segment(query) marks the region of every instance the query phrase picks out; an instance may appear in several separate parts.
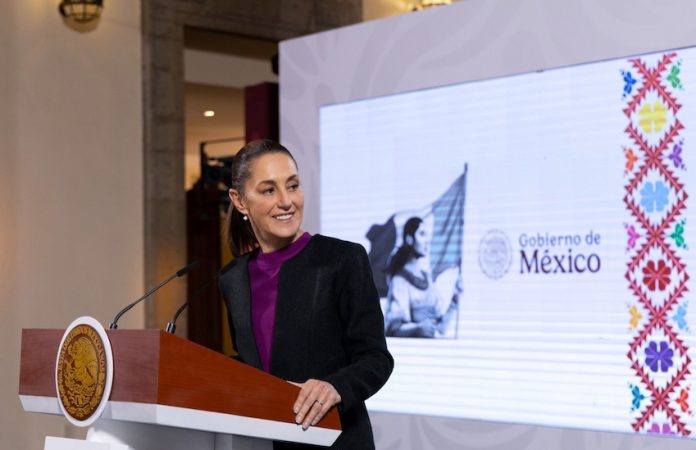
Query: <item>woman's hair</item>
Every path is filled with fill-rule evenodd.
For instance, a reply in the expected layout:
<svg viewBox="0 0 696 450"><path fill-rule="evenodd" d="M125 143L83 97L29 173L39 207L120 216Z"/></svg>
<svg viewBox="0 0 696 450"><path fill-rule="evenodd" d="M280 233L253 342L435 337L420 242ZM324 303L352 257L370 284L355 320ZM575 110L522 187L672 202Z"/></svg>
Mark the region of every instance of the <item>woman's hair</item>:
<svg viewBox="0 0 696 450"><path fill-rule="evenodd" d="M298 166L290 151L279 143L269 139L259 139L250 142L240 149L234 157L231 169L231 183L230 188L236 190L240 196L244 196L244 187L251 174L251 166L254 161L263 155L275 153L284 153ZM231 202L227 214L225 226L224 237L232 253L236 257L255 249L258 245L258 241L254 233L249 220L243 220L243 216Z"/></svg>
<svg viewBox="0 0 696 450"><path fill-rule="evenodd" d="M415 234L423 221L420 217L415 216L408 219L405 224L403 230L402 244L392 258L387 269L388 275L393 276L401 270L409 260L417 256L417 255L412 245L407 243L407 236L411 236L415 241Z"/></svg>

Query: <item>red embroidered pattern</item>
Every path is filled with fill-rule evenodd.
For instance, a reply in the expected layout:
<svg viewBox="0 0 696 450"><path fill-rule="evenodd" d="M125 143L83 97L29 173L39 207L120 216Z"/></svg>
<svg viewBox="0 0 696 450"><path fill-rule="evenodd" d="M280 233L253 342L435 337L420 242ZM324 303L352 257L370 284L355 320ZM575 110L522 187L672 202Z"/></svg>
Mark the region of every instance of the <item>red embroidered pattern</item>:
<svg viewBox="0 0 696 450"><path fill-rule="evenodd" d="M681 329L671 320L684 296L689 278L685 264L679 254L681 250L670 238L671 231L685 212L685 202L688 196L680 179L681 172L669 164L668 152L679 140L683 126L677 117L681 106L678 101L677 92L667 81L670 68L676 63L677 53L663 54L653 68L642 58L629 60L631 68L623 73L636 77L625 89L626 106L623 111L630 122L625 130L629 140L629 148L622 148L626 155L631 157L625 173L627 181L623 200L631 216L629 239L629 259L625 276L630 290L636 301L631 304L633 336L627 356L635 376L635 385L645 398L635 399L631 426L637 432L659 432L686 436L691 433L685 422L684 394L688 388L685 378L690 372L690 359L685 345L680 336Z"/></svg>

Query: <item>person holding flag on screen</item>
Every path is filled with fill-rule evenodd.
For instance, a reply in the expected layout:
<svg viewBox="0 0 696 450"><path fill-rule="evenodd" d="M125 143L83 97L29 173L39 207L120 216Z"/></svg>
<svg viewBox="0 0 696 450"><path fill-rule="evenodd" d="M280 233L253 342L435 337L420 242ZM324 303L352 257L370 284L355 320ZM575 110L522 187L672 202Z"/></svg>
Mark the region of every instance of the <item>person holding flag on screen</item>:
<svg viewBox="0 0 696 450"><path fill-rule="evenodd" d="M386 296L385 319L385 331L388 336L401 337L456 337L458 317L458 301L462 290L461 271L466 170L466 165L464 171L438 200L419 212L401 212L393 215L385 224L372 227L366 236L372 241L370 258L376 283L382 297ZM451 289L438 289L436 283L443 274L444 281L454 281ZM397 239L397 224L403 223L400 247L394 252Z"/></svg>

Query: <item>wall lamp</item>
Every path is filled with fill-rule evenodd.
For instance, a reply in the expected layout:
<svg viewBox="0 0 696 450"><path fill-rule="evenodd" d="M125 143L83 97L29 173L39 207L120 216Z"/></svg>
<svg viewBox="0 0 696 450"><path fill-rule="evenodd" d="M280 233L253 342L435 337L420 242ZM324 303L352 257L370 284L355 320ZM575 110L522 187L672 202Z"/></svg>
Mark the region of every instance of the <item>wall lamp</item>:
<svg viewBox="0 0 696 450"><path fill-rule="evenodd" d="M88 23L99 18L103 8L103 0L62 0L59 6L59 13L65 18L76 22L82 24Z"/></svg>
<svg viewBox="0 0 696 450"><path fill-rule="evenodd" d="M416 11L433 7L448 5L452 4L452 0L420 0L413 6L412 11Z"/></svg>

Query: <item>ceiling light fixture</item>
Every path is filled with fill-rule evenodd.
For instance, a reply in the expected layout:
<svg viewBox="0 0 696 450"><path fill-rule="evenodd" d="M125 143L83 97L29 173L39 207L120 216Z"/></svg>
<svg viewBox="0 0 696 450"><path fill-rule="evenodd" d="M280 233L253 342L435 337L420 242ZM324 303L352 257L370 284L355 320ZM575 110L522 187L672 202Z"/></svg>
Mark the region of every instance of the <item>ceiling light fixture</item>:
<svg viewBox="0 0 696 450"><path fill-rule="evenodd" d="M202 114L206 117L214 117L215 115L215 111L211 110L207 110Z"/></svg>

